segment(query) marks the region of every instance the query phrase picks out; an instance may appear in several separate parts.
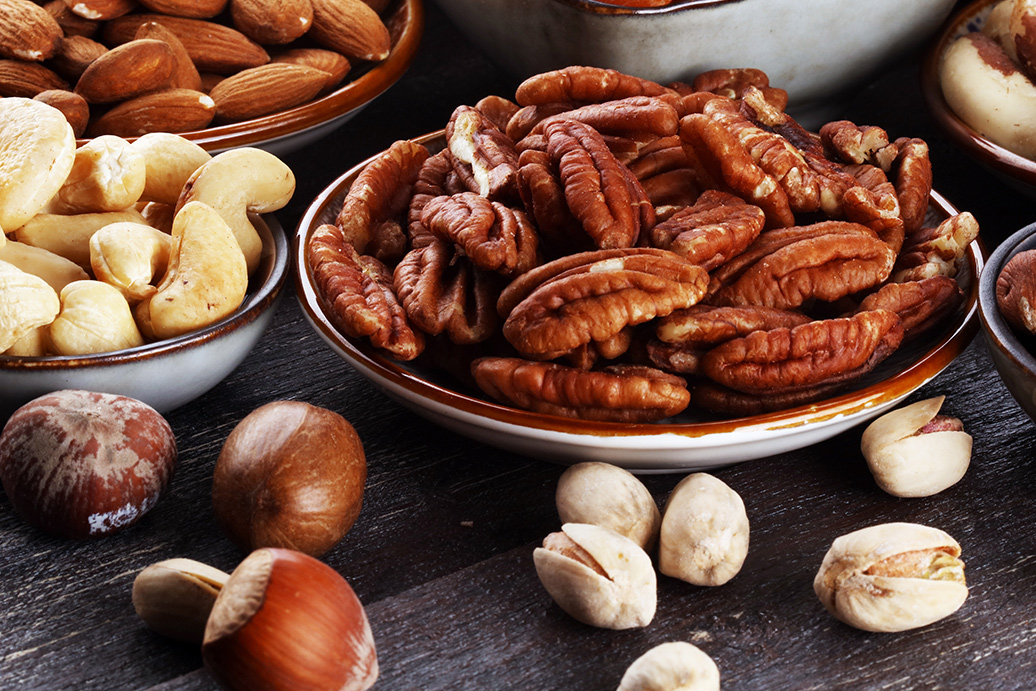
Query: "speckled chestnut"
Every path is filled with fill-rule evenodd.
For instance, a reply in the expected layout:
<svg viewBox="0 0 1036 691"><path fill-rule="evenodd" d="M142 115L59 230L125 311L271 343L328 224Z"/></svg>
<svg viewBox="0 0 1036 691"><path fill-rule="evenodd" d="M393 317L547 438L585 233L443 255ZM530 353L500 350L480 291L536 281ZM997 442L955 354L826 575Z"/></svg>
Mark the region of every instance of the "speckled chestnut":
<svg viewBox="0 0 1036 691"><path fill-rule="evenodd" d="M351 424L335 412L300 401L274 401L257 408L238 423L225 442L214 469L212 492L213 508L219 525L235 544L247 551L265 547L288 548L319 557L337 544L357 520L361 507L366 474L366 461L361 441Z"/></svg>
<svg viewBox="0 0 1036 691"><path fill-rule="evenodd" d="M14 412L0 435L0 480L15 510L33 527L53 535L70 538L92 538L112 534L135 523L154 506L170 481L178 455L174 435L167 421L158 412L146 404L130 397L79 390L63 390L37 397Z"/></svg>

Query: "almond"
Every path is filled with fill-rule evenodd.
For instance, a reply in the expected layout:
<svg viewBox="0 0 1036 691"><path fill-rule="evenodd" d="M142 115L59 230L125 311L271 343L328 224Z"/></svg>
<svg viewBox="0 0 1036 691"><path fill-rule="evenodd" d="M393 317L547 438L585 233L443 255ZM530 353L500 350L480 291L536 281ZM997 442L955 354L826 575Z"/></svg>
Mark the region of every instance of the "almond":
<svg viewBox="0 0 1036 691"><path fill-rule="evenodd" d="M155 22L149 22L142 25L135 34L135 39L149 38L162 41L168 45L173 52L174 60L174 70L172 78L169 84L170 88L185 88L195 90L201 90L201 77L183 44L175 34L165 26Z"/></svg>
<svg viewBox="0 0 1036 691"><path fill-rule="evenodd" d="M88 66L108 50L106 46L85 36L75 35L64 38L57 53L48 63L53 70L65 78L73 82L77 81Z"/></svg>
<svg viewBox="0 0 1036 691"><path fill-rule="evenodd" d="M61 28L66 39L71 36L83 36L91 38L100 30L100 22L84 18L74 14L62 0L50 0L43 4L43 8L53 17Z"/></svg>
<svg viewBox="0 0 1036 691"><path fill-rule="evenodd" d="M234 26L244 34L263 45L280 45L288 43L301 36L310 28L313 18L313 8L310 0L231 0L230 4L231 16Z"/></svg>
<svg viewBox="0 0 1036 691"><path fill-rule="evenodd" d="M62 31L56 20L44 9L30 0L0 0L0 58L14 58L33 61L40 61L50 58L56 53L62 37Z"/></svg>
<svg viewBox="0 0 1036 691"><path fill-rule="evenodd" d="M242 71L223 80L212 89L210 95L215 103L217 118L224 121L240 121L285 110L308 101L323 89L328 77L326 72L308 66L284 63L272 63Z"/></svg>
<svg viewBox="0 0 1036 691"><path fill-rule="evenodd" d="M98 58L87 67L78 81L74 90L91 103L110 103L124 100L167 87L172 79L175 62L173 51L165 42L153 39L138 39L113 48Z"/></svg>
<svg viewBox="0 0 1036 691"><path fill-rule="evenodd" d="M136 0L63 0L71 12L86 19L101 21L123 16L136 8L137 4Z"/></svg>
<svg viewBox="0 0 1036 691"><path fill-rule="evenodd" d="M178 133L203 129L211 122L215 112L215 105L212 99L204 93L185 89L173 89L151 93L120 103L96 119L88 128L88 135L93 136L108 134L124 137L132 137L159 131Z"/></svg>
<svg viewBox="0 0 1036 691"><path fill-rule="evenodd" d="M215 17L223 11L228 3L228 0L140 0L140 4L151 11L171 16L204 19Z"/></svg>
<svg viewBox="0 0 1036 691"><path fill-rule="evenodd" d="M59 110L65 115L66 119L72 127L74 133L77 138L82 137L86 129L90 117L89 105L83 97L73 92L65 90L47 90L39 93L33 98Z"/></svg>
<svg viewBox="0 0 1036 691"><path fill-rule="evenodd" d="M304 65L328 72L328 80L323 90L327 91L337 86L345 77L351 69L351 65L348 59L343 55L331 50L316 48L295 48L281 52L272 57L272 62Z"/></svg>
<svg viewBox="0 0 1036 691"><path fill-rule="evenodd" d="M149 22L156 22L168 28L180 39L199 72L213 72L221 74L232 74L241 70L267 63L270 57L263 47L233 28L205 20L168 16L149 13L128 15L106 22L104 29L105 40L111 45L121 44L133 39L142 24Z"/></svg>
<svg viewBox="0 0 1036 691"><path fill-rule="evenodd" d="M68 89L69 85L58 75L48 68L37 63L18 60L0 60L0 97L13 96L31 98L43 91L54 89Z"/></svg>
<svg viewBox="0 0 1036 691"><path fill-rule="evenodd" d="M341 53L350 58L373 61L384 60L389 54L391 42L388 30L376 12L362 0L311 0L314 12L313 23L307 35L319 44Z"/></svg>

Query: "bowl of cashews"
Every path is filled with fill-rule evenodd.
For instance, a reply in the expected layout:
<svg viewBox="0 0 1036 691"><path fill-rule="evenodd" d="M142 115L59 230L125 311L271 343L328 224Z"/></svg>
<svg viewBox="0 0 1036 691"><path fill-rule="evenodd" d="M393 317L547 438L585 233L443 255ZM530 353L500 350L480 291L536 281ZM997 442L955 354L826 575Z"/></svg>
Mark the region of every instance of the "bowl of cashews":
<svg viewBox="0 0 1036 691"><path fill-rule="evenodd" d="M71 388L114 393L140 399L163 413L180 406L214 387L248 355L272 319L287 273L287 239L272 213L287 204L295 190L295 177L289 167L267 150L245 147L212 155L196 144L175 134L153 133L131 141L115 136L96 137L79 146L64 116L54 108L27 98L0 99L0 241L0 421L25 402L50 391Z"/></svg>

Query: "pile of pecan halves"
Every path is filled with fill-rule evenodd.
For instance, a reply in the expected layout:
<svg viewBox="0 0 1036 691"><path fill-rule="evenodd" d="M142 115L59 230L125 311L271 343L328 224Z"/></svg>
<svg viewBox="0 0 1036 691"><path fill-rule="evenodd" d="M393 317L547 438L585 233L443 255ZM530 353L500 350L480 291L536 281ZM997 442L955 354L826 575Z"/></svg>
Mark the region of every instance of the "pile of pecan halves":
<svg viewBox="0 0 1036 691"><path fill-rule="evenodd" d="M338 329L401 361L419 360L460 377L497 402L542 413L603 421L646 422L669 418L690 407L730 417L760 414L829 397L866 373L899 347L956 311L964 297L954 277L979 227L970 212L928 221L932 176L927 144L916 137L891 140L883 129L839 120L810 133L784 112L788 96L757 69L715 70L670 87L604 68L571 67L530 77L518 87L513 101L495 95L455 110L445 128L446 147L437 152L412 141L398 141L358 172L335 222L313 230L306 256L325 309Z"/></svg>

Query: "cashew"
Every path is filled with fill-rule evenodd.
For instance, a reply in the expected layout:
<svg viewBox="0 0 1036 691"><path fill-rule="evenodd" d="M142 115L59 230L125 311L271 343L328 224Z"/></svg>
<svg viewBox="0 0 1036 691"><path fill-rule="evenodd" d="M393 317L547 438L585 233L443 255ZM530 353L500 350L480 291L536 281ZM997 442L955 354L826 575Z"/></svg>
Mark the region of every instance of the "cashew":
<svg viewBox="0 0 1036 691"><path fill-rule="evenodd" d="M29 333L37 328L51 323L60 311L60 301L57 292L43 279L28 273L5 261L0 261L0 352L6 351Z"/></svg>
<svg viewBox="0 0 1036 691"><path fill-rule="evenodd" d="M140 200L175 205L186 182L195 171L213 157L200 146L178 135L162 132L154 132L142 136L132 143L132 148L144 156L146 164L145 186Z"/></svg>
<svg viewBox="0 0 1036 691"><path fill-rule="evenodd" d="M0 247L0 259L43 279L57 292L70 282L89 278L88 274L77 264L51 251L14 241L10 241Z"/></svg>
<svg viewBox="0 0 1036 691"><path fill-rule="evenodd" d="M4 355L22 357L38 357L47 355L49 346L48 331L48 325L44 325L33 329L13 344L12 346L2 353Z"/></svg>
<svg viewBox="0 0 1036 691"><path fill-rule="evenodd" d="M248 274L252 273L258 265L262 250L261 239L248 217L248 213L269 213L287 205L295 189L295 179L291 169L274 155L260 149L246 147L227 151L217 155L198 169L185 184L177 205L177 211L191 201L201 201L215 209L232 229L245 256Z"/></svg>
<svg viewBox="0 0 1036 691"><path fill-rule="evenodd" d="M150 338L162 339L177 336L208 325L230 314L241 304L247 289L248 277L243 253L230 227L214 209L201 202L189 202L176 213L172 234L172 247L167 270L153 295L138 303L135 313L142 332Z"/></svg>
<svg viewBox="0 0 1036 691"><path fill-rule="evenodd" d="M124 221L144 223L144 217L134 209L127 209L123 211L69 215L47 214L38 214L15 231L15 237L19 242L49 250L74 262L85 269L90 269L89 238L98 230L112 223Z"/></svg>
<svg viewBox="0 0 1036 691"><path fill-rule="evenodd" d="M61 355L84 355L119 350L144 344L144 340L135 323L129 304L118 289L100 281L86 280L71 283L62 290L60 296L62 305L60 313L50 326L50 340L55 351Z"/></svg>
<svg viewBox="0 0 1036 691"><path fill-rule="evenodd" d="M55 197L51 210L63 213L91 213L123 210L136 203L144 189L146 168L144 156L131 147L130 143L120 137L109 135L102 135L94 138L76 150L74 163L66 180Z"/></svg>
<svg viewBox="0 0 1036 691"><path fill-rule="evenodd" d="M41 102L19 97L0 98L0 170L4 171L0 179L0 227L8 231L20 227L41 210L60 188L72 167L75 155L75 138L71 127L59 110Z"/></svg>
<svg viewBox="0 0 1036 691"><path fill-rule="evenodd" d="M109 225L99 230L90 239L90 261L95 278L117 288L132 305L153 294L157 290L151 281L165 272L172 243L172 237L148 225L130 222L122 222Z"/></svg>
<svg viewBox="0 0 1036 691"><path fill-rule="evenodd" d="M146 224L170 235L175 211L175 205L158 202L148 202L138 207L138 209L145 220Z"/></svg>

